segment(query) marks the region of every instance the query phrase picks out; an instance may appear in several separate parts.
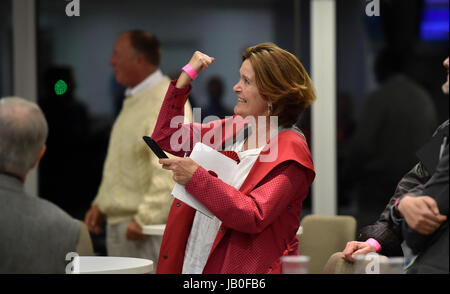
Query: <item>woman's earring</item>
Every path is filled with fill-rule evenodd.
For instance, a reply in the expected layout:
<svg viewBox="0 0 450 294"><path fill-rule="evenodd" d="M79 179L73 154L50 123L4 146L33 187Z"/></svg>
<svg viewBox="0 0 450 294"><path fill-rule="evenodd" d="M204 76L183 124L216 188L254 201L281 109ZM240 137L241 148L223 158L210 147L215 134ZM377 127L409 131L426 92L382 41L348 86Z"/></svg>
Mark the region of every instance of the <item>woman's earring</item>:
<svg viewBox="0 0 450 294"><path fill-rule="evenodd" d="M272 112L272 104L268 104L268 115L270 116Z"/></svg>

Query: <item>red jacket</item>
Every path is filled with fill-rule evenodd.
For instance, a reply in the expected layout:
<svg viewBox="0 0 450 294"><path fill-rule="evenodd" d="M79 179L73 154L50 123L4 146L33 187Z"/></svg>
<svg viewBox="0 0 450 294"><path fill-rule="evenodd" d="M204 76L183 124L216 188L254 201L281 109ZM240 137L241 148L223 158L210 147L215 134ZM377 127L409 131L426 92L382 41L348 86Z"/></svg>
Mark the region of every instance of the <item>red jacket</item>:
<svg viewBox="0 0 450 294"><path fill-rule="evenodd" d="M222 223L214 242L204 269L202 273L256 274L281 272L280 257L284 255L298 255L298 242L296 233L300 224L299 219L303 201L306 197L315 175L309 149L305 140L300 134L292 130L286 130L281 132L264 147L246 179L239 190L210 175L205 169L200 166L186 185L186 190L206 206ZM191 87L184 89L177 89L172 81L167 93L152 137L158 142L163 149L181 157L183 151L175 151L170 145L171 136L176 132L189 134L189 141L181 141L179 146L192 150L192 146L199 140L216 148L220 147L223 142L235 136L243 125L238 123L238 127L227 126L227 120L221 120L205 125L194 124L180 125L175 128L170 128L170 122L173 117L183 114L183 107ZM157 270L157 273L181 274L185 250L195 213L193 209L176 198L172 204L162 242ZM270 162L263 162L261 158L276 147L278 153L276 159ZM220 140L210 140L210 133L223 134ZM236 117L230 118L238 121L243 119ZM207 136L208 142L203 141Z"/></svg>

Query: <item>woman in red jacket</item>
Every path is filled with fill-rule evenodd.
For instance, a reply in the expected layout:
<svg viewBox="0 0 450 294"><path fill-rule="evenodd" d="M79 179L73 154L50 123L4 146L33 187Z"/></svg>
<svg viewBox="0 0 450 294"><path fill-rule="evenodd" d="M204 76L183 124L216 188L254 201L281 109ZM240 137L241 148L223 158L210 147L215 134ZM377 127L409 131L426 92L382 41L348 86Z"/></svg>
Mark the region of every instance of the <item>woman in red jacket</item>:
<svg viewBox="0 0 450 294"><path fill-rule="evenodd" d="M190 84L197 74L211 65L215 59L197 51L183 70L178 80L172 82L168 90L152 137L165 150L179 157L159 160L164 168L172 171L174 179L214 214L213 218L203 215L176 198L172 204L161 246L157 273L211 273L244 274L281 273L280 256L298 254L298 241L296 236L302 205L315 176L311 155L303 134L293 126L300 115L315 99L313 85L305 69L295 56L271 43L263 43L247 49L243 55L239 81L233 89L237 96L237 103L234 109L235 116L205 124L182 124L183 107L191 88ZM211 174L188 157L182 157L185 151L191 151L196 142L201 142L227 154L238 161L238 171L231 183L225 183Z"/></svg>

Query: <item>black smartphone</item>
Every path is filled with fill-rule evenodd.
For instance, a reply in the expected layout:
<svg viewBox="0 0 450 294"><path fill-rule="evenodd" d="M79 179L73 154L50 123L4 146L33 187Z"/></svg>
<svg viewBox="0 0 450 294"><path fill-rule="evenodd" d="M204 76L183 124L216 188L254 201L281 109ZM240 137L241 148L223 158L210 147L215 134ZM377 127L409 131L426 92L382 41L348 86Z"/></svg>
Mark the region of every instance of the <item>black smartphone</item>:
<svg viewBox="0 0 450 294"><path fill-rule="evenodd" d="M163 158L168 158L168 157L165 153L160 147L151 137L147 136L143 136L143 138L147 145L148 145L158 158L162 159Z"/></svg>

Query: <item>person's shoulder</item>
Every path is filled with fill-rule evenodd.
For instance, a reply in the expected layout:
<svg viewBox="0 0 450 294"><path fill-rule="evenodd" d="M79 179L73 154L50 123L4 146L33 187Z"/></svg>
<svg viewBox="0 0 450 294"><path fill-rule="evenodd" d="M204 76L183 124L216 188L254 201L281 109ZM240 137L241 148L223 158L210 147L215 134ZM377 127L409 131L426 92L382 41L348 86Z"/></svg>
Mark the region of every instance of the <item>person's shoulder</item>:
<svg viewBox="0 0 450 294"><path fill-rule="evenodd" d="M440 132L445 131L447 131L448 133L449 122L448 118L447 120L442 123L442 124L438 126L434 134L432 135L434 136Z"/></svg>
<svg viewBox="0 0 450 294"><path fill-rule="evenodd" d="M45 199L38 197L28 196L25 201L26 201L25 205L27 205L29 209L35 210L35 213L43 216L43 219L48 219L49 222L66 220L64 222L75 222L77 221L65 211L61 208L55 204Z"/></svg>
<svg viewBox="0 0 450 294"><path fill-rule="evenodd" d="M314 167L310 150L304 135L298 128L289 128L281 131L278 135L278 151L280 156L285 159L294 160L298 162L302 165L313 171L314 171Z"/></svg>
<svg viewBox="0 0 450 294"><path fill-rule="evenodd" d="M309 150L305 135L303 133L299 128L294 126L294 127L286 129L281 130L278 135L278 139L296 145L302 146L302 148L308 148Z"/></svg>
<svg viewBox="0 0 450 294"><path fill-rule="evenodd" d="M449 120L448 119L442 123L438 128L439 129L441 129L448 128L449 124Z"/></svg>

